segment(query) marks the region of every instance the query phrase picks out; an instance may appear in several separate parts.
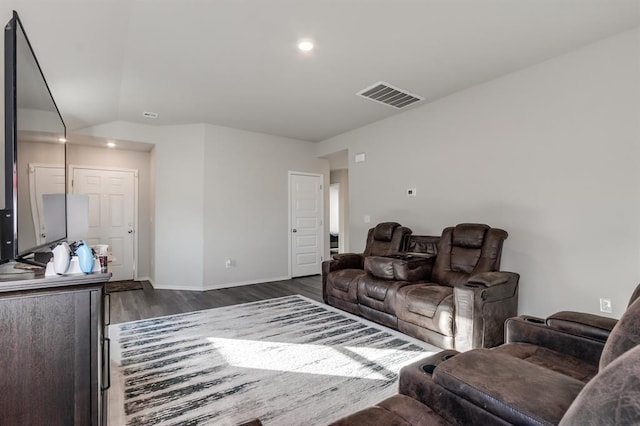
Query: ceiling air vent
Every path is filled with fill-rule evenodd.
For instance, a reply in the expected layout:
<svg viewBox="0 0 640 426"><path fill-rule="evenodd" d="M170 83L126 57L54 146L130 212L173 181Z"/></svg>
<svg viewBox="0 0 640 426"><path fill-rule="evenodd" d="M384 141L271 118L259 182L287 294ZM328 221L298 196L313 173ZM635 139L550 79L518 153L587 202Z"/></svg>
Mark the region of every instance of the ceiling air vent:
<svg viewBox="0 0 640 426"><path fill-rule="evenodd" d="M397 109L401 109L424 99L423 97L416 95L390 85L390 84L381 81L368 87L356 94L371 100Z"/></svg>

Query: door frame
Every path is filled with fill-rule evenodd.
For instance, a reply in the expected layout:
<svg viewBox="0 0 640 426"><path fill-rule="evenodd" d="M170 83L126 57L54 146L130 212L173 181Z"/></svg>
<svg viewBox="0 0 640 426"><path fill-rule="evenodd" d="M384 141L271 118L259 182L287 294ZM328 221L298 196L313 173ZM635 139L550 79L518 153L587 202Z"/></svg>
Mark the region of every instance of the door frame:
<svg viewBox="0 0 640 426"><path fill-rule="evenodd" d="M293 175L298 175L318 177L320 178L321 191L320 202L321 219L320 228L320 263L324 260L324 255L325 237L324 233L325 225L324 196L325 192L324 183L324 174L292 171L288 171L288 222L287 233L288 255L288 277L290 280L293 276L292 269L292 236L291 238L292 230L292 213L291 184ZM322 271L321 266L320 268L320 274Z"/></svg>
<svg viewBox="0 0 640 426"><path fill-rule="evenodd" d="M133 279L134 281L138 279L138 263L139 255L138 250L139 244L138 237L139 221L138 214L139 210L138 201L139 194L138 190L139 178L139 173L138 169L121 168L117 167L82 165L78 165L70 164L68 167L68 186L67 193L73 193L73 179L75 169L84 169L104 171L123 172L133 173L134 194L133 207L134 226L133 245Z"/></svg>

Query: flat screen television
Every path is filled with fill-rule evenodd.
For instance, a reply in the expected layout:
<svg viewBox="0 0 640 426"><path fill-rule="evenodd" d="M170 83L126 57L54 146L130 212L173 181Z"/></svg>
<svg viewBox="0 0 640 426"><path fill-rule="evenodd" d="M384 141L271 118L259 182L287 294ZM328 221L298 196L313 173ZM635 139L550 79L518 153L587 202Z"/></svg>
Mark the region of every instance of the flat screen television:
<svg viewBox="0 0 640 426"><path fill-rule="evenodd" d="M1 215L1 238L0 263L14 260L35 263L33 253L44 250L67 237L66 173L66 126L56 104L18 14L14 11L12 17L5 27L5 127L4 153L5 207Z"/></svg>

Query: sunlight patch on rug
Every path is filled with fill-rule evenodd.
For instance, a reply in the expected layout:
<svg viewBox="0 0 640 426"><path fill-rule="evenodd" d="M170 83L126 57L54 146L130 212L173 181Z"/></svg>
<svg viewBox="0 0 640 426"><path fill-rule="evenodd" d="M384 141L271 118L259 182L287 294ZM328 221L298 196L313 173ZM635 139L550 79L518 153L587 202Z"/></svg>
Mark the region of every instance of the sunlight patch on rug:
<svg viewBox="0 0 640 426"><path fill-rule="evenodd" d="M279 298L110 326L109 332L112 339L112 388L110 392L110 424L143 425L207 424L232 425L257 417L266 425L295 425L326 424L343 416L373 404L397 392L397 374L402 366L438 351L434 346L301 296Z"/></svg>
<svg viewBox="0 0 640 426"><path fill-rule="evenodd" d="M330 346L274 342L266 342L243 340L208 338L228 364L235 367L273 370L278 371L349 377L356 377L365 379L386 380L385 376L379 373L367 365L361 360L350 356L348 347L344 354ZM389 356L398 356L398 351L367 348L361 351L357 348L352 349L353 354L364 353L362 357L367 363L374 364L385 353Z"/></svg>

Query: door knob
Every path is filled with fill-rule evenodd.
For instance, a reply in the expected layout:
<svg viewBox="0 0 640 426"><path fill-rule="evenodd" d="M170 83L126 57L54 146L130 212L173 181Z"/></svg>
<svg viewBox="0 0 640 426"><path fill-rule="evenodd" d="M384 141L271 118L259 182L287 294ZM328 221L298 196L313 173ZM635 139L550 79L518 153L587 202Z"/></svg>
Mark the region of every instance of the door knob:
<svg viewBox="0 0 640 426"><path fill-rule="evenodd" d="M297 232L297 229L293 228L295 229L292 229L292 232L295 233Z"/></svg>
<svg viewBox="0 0 640 426"><path fill-rule="evenodd" d="M134 232L133 230L129 230L128 233L131 234Z"/></svg>

